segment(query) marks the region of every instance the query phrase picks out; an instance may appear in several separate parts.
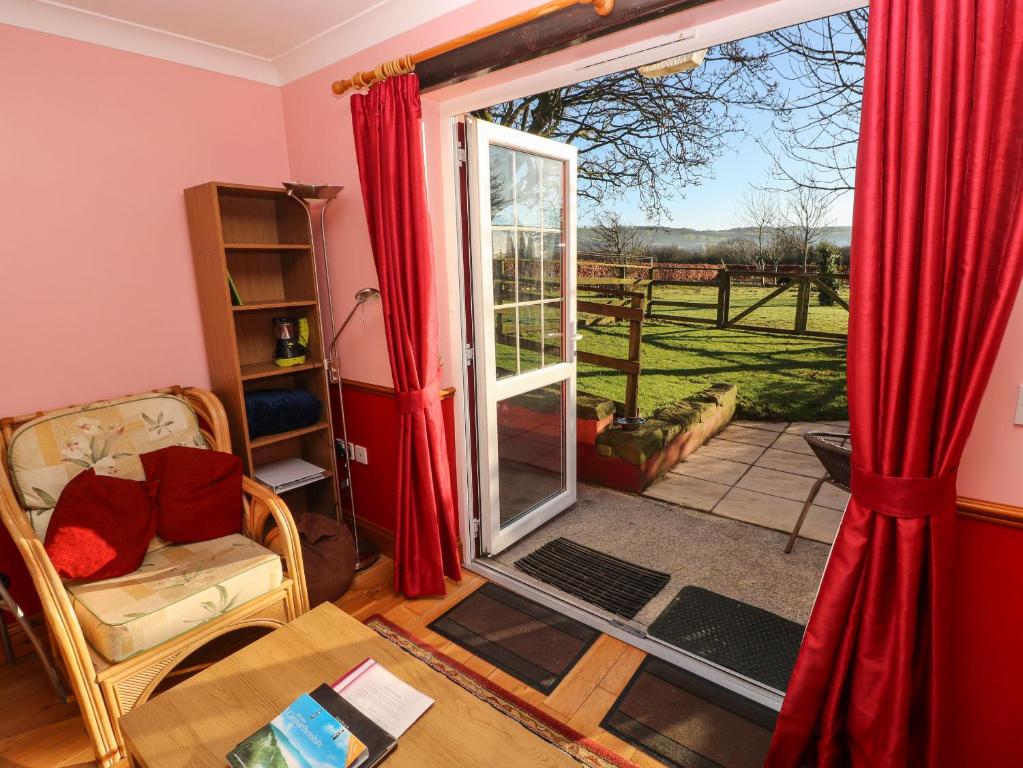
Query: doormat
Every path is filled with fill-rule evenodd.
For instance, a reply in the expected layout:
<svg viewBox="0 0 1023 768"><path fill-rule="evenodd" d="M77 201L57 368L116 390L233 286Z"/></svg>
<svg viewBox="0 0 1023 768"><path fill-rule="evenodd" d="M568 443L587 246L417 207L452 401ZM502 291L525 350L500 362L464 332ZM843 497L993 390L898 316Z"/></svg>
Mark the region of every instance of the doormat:
<svg viewBox="0 0 1023 768"><path fill-rule="evenodd" d="M670 581L670 575L645 568L576 543L564 538L557 538L515 562L515 567L529 575L618 616L631 620Z"/></svg>
<svg viewBox="0 0 1023 768"><path fill-rule="evenodd" d="M492 583L487 583L430 624L429 628L544 694L551 692L585 653L601 632Z"/></svg>
<svg viewBox="0 0 1023 768"><path fill-rule="evenodd" d="M785 692L801 643L804 626L762 609L699 587L685 586L649 627L649 635L780 691Z"/></svg>
<svg viewBox="0 0 1023 768"><path fill-rule="evenodd" d="M602 722L601 727L667 765L685 768L759 768L764 764L776 719L774 711L654 657L647 657L639 668Z"/></svg>
<svg viewBox="0 0 1023 768"><path fill-rule="evenodd" d="M581 734L537 707L533 706L481 675L382 617L377 614L366 621L368 627L446 677L477 698L513 719L525 728L556 747L580 764L594 768L638 768L638 766Z"/></svg>

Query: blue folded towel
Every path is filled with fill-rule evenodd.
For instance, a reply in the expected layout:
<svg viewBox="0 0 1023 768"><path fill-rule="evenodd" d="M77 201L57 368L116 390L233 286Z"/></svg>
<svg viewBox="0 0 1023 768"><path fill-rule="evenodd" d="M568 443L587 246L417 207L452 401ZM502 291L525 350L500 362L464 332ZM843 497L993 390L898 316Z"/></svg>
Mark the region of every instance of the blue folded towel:
<svg viewBox="0 0 1023 768"><path fill-rule="evenodd" d="M250 439L306 427L318 422L322 412L322 402L306 390L280 389L267 389L245 393L245 401L249 435Z"/></svg>

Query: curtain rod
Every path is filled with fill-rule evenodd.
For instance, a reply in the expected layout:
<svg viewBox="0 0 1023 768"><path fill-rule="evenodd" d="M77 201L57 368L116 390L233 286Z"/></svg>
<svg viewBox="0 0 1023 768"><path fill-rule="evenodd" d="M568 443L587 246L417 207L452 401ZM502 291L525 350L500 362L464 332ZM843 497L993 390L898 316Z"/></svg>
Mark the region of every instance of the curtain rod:
<svg viewBox="0 0 1023 768"><path fill-rule="evenodd" d="M416 64L476 42L501 32L517 27L555 12L576 5L592 5L599 16L607 16L612 12L616 0L550 0L541 5L415 54L406 55L378 66L373 70L355 73L350 79L334 81L331 86L333 93L340 95L353 88L362 89L389 77L414 72Z"/></svg>

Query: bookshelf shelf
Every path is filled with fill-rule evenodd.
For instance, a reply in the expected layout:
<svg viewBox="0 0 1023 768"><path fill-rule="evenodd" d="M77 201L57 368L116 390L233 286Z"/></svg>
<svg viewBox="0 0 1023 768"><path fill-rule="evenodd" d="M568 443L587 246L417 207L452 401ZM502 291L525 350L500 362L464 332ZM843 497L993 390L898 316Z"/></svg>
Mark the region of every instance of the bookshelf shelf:
<svg viewBox="0 0 1023 768"><path fill-rule="evenodd" d="M241 377L242 381L252 381L269 378L286 376L306 371L322 368L322 362L316 361L308 361L304 364L283 368L270 361L265 362L245 364L240 366Z"/></svg>
<svg viewBox="0 0 1023 768"><path fill-rule="evenodd" d="M250 441L251 448L255 449L298 438L310 434L324 430L329 429L329 424L325 422L318 422L318 423L302 428L257 438Z"/></svg>
<svg viewBox="0 0 1023 768"><path fill-rule="evenodd" d="M259 301L251 302L247 301L244 305L232 307L232 311L236 313L307 307L314 307L318 304L315 299L307 299L305 300L281 301Z"/></svg>

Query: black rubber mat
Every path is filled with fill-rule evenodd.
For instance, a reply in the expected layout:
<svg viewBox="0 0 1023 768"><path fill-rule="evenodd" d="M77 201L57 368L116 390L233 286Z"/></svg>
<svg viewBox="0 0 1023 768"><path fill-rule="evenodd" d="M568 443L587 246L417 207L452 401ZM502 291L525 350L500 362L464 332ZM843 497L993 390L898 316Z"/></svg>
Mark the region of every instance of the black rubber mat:
<svg viewBox="0 0 1023 768"><path fill-rule="evenodd" d="M785 691L791 674L804 632L804 626L762 609L699 587L687 586L682 589L669 605L649 627L648 633L652 636L780 691Z"/></svg>
<svg viewBox="0 0 1023 768"><path fill-rule="evenodd" d="M633 745L666 765L681 768L758 768L764 764L776 719L776 713L735 693L648 655L601 723L601 727Z"/></svg>
<svg viewBox="0 0 1023 768"><path fill-rule="evenodd" d="M515 567L529 575L623 618L632 619L670 580L669 574L653 571L562 538L557 538L515 562Z"/></svg>
<svg viewBox="0 0 1023 768"><path fill-rule="evenodd" d="M430 629L451 640L519 680L544 693L550 693L586 652L599 635L599 631L494 584L487 583L429 625Z"/></svg>

